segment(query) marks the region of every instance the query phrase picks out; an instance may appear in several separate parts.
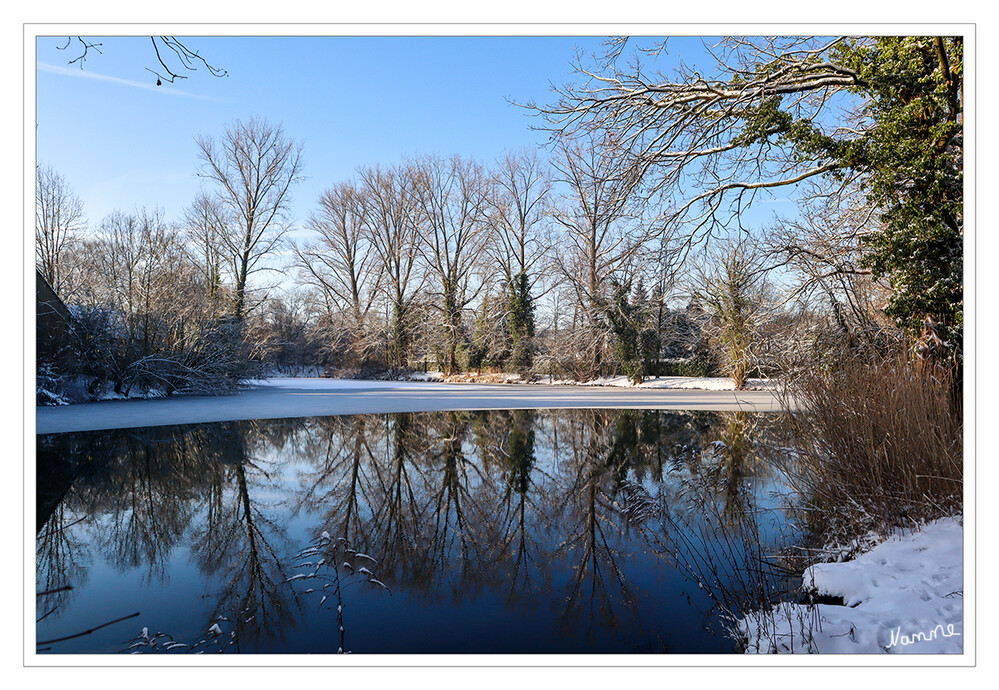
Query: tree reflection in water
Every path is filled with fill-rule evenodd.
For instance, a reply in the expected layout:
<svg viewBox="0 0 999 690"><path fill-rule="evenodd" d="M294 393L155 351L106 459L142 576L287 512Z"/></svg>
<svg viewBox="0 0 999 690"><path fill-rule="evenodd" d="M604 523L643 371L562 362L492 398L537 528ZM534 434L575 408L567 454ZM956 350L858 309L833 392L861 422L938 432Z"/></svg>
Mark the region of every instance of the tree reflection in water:
<svg viewBox="0 0 999 690"><path fill-rule="evenodd" d="M518 411L420 413L213 424L39 437L38 591L85 584L91 559L99 557L123 573L143 572L139 587L168 581L175 554L185 550L206 584L210 605L203 620L190 624L222 651L287 651L285 639L296 625L313 625L300 604L305 582L295 577L294 554L326 533L330 543L350 544L379 558L378 583L422 605L459 606L498 594L512 617L551 609L559 635L590 640L581 651L599 651L610 631L623 628L643 651L667 651L662 616L645 616L665 594L657 589L670 571L691 572L678 546L706 548L703 538L747 528L759 502L758 484L771 480L759 430L772 423L757 415L628 410ZM69 590L39 598L40 627L73 606ZM695 523L697 529L678 538L676 527Z"/></svg>
<svg viewBox="0 0 999 690"><path fill-rule="evenodd" d="M208 505L201 535L191 545L192 554L202 572L222 587L216 594L215 607L204 628L229 634L228 644L238 649L247 642L256 648L281 638L286 627L292 624L299 606L293 589L288 582L287 553L293 546L283 526L260 496L281 491L274 479L282 461L269 451L284 447L295 424L281 421L263 425L253 422L245 425L241 434L228 438L209 477L206 497Z"/></svg>
<svg viewBox="0 0 999 690"><path fill-rule="evenodd" d="M513 560L506 593L508 602L529 603L550 586L548 560L541 552L541 548L528 522L528 509L532 516L541 513L543 507L539 501L540 491L533 489L551 476L536 467L535 444L536 411L528 410L516 410L490 419L501 421L498 430L496 423L489 428L483 423L479 425L494 432L482 435L485 442L480 444L484 458L495 458L506 476L497 519L498 532L496 547L502 558Z"/></svg>
<svg viewBox="0 0 999 690"><path fill-rule="evenodd" d="M36 619L41 620L50 616L57 616L69 603L75 591L74 586L78 587L85 583L87 576L86 564L90 559L89 550L85 541L80 539L73 527L82 521L60 504L48 512L47 521L36 536L36 584L38 595L36 599Z"/></svg>
<svg viewBox="0 0 999 690"><path fill-rule="evenodd" d="M792 545L803 537L785 519L784 511L791 497L785 493L772 459L785 448L784 423L780 415L755 415L744 412L720 414L696 463L690 464L679 483L661 485L655 495L639 484L629 483L624 487L624 512L647 526L656 525L649 533L657 548L672 554L675 566L705 593L710 603L704 610L705 619L714 619L729 635L737 636L732 626L736 620L751 611L768 610L775 602L794 597L800 572L788 570L783 561Z"/></svg>

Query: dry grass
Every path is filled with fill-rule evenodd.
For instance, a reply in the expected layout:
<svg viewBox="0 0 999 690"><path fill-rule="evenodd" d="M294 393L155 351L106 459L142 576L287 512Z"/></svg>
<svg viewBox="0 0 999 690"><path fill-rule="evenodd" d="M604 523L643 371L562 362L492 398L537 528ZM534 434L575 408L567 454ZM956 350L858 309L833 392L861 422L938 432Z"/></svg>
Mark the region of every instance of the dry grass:
<svg viewBox="0 0 999 690"><path fill-rule="evenodd" d="M900 529L945 515L961 513L963 492L963 429L960 404L953 404L951 375L941 369L921 372L900 358L871 363L845 359L833 367L805 372L792 381L788 392L804 412L796 416L796 456L789 464L786 475L801 501L806 524L813 534L822 536L829 545L842 545L869 534L885 537Z"/></svg>

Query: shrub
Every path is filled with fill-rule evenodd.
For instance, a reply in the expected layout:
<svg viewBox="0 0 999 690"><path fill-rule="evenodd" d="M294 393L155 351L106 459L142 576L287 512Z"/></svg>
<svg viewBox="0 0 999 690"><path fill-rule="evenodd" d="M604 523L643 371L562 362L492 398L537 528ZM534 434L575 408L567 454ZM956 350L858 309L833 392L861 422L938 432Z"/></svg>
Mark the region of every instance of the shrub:
<svg viewBox="0 0 999 690"><path fill-rule="evenodd" d="M802 513L812 533L823 536L830 545L842 545L872 532L883 538L902 528L961 511L963 492L963 429L960 404L951 397L952 375L942 368L918 369L902 356L876 360L841 359L835 366L804 371L793 380L787 392L801 412L795 416L796 455L786 469L788 480L800 499Z"/></svg>
<svg viewBox="0 0 999 690"><path fill-rule="evenodd" d="M242 381L257 376L260 366L250 359L242 325L231 318L207 319L199 323L189 323L182 329L157 326L156 333L171 335L159 338L144 346L134 338L127 319L121 313L111 309L76 307L74 311L69 341L74 356L60 361L60 367L40 360L37 386L39 404L55 404L62 398L71 403L91 399L104 391L126 396L133 390L158 391L164 393L225 394L235 391Z"/></svg>
<svg viewBox="0 0 999 690"><path fill-rule="evenodd" d="M695 280L694 291L704 315L702 324L721 370L730 376L738 389L743 389L750 372L757 365L763 346L762 331L776 319L778 301L763 269L763 254L748 242L743 241L719 249L708 264L700 268Z"/></svg>

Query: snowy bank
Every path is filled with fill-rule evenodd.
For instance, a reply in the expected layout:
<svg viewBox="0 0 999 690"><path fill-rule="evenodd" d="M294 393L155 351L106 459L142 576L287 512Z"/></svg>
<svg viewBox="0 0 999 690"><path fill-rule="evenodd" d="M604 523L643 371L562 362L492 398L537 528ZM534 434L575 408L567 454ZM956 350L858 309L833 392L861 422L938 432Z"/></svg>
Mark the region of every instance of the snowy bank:
<svg viewBox="0 0 999 690"><path fill-rule="evenodd" d="M653 377L646 378L641 384L634 384L625 376L605 377L575 385L620 387L645 389L700 390L736 390L733 380L727 377L687 377L675 376ZM771 390L775 388L774 382L770 380L758 379L747 379L745 388L751 390ZM564 382L555 381L551 384L557 385Z"/></svg>
<svg viewBox="0 0 999 690"><path fill-rule="evenodd" d="M747 653L797 653L874 654L880 653L959 654L963 651L963 528L959 518L945 518L926 525L920 531L889 539L850 562L817 564L808 568L803 577L803 586L821 596L841 598L845 605L818 604L814 606L786 603L776 606L770 615L756 613L738 621L740 632L748 638Z"/></svg>
<svg viewBox="0 0 999 690"><path fill-rule="evenodd" d="M517 374L505 373L499 374L466 372L445 377L441 372L415 373L403 374L398 380L410 381L456 383L487 383L524 384L548 386L583 386L612 387L653 390L696 390L729 391L736 390L734 383L730 377L695 377L673 376L649 377L640 384L634 384L626 376L604 377L588 381L578 381L570 379L556 379L549 376L541 376L529 381L523 379ZM774 380L764 379L748 379L745 386L746 390L777 390L777 385Z"/></svg>
<svg viewBox="0 0 999 690"><path fill-rule="evenodd" d="M569 386L457 384L430 381L410 382L336 379L283 378L253 382L249 389L225 396L176 396L152 400L122 400L36 408L36 434L226 421L359 414L373 414L451 410L522 409L646 409L774 412L781 409L779 401L768 391L658 390Z"/></svg>

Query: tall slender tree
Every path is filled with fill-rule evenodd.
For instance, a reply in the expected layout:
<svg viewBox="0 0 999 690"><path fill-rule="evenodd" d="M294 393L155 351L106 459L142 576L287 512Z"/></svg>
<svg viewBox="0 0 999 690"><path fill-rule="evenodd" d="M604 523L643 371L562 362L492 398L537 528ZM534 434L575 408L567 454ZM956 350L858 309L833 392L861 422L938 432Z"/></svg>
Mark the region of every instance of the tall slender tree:
<svg viewBox="0 0 999 690"><path fill-rule="evenodd" d="M463 312L481 291L486 281L472 284L474 270L480 266L487 235L486 213L489 190L488 180L480 164L457 156L446 158L427 156L414 162L414 185L423 235L423 254L435 281L434 294L441 319L443 342L443 369L448 375L458 370L458 349L463 340Z"/></svg>
<svg viewBox="0 0 999 690"><path fill-rule="evenodd" d="M544 265L551 251L550 237L545 237L551 192L551 182L546 169L536 153L525 151L506 153L499 162L494 175L495 193L491 198L490 218L492 227L492 245L494 255L503 272L508 295L508 326L511 343L510 363L519 370L530 369L533 359L533 350L535 298L533 288L540 278L538 268Z"/></svg>
<svg viewBox="0 0 999 690"><path fill-rule="evenodd" d="M307 281L320 289L324 296L324 300L336 314L330 314L346 326L354 359L360 363L364 362L370 349L368 318L379 290L381 267L370 239L368 202L363 192L350 182L344 182L326 190L319 199L319 209L311 214L306 226L316 234L317 241L295 248L299 266Z"/></svg>
<svg viewBox="0 0 999 690"><path fill-rule="evenodd" d="M388 328L388 352L390 364L397 367L405 367L408 362L412 329L410 314L413 301L425 277L419 266L420 241L413 176L408 168L388 168L370 167L359 170L361 182L368 205L368 232L381 266L383 292L390 309Z"/></svg>
<svg viewBox="0 0 999 690"><path fill-rule="evenodd" d="M66 259L86 221L82 202L60 173L48 166L37 166L36 170L35 191L36 206L35 211L35 248L36 264L39 270L52 287L63 299L67 298L70 287L68 280Z"/></svg>
<svg viewBox="0 0 999 690"><path fill-rule="evenodd" d="M230 232L230 221L227 216L225 207L219 202L218 198L202 191L185 211L183 221L193 254L199 259L203 278L209 297L213 300L220 298L224 267L223 242Z"/></svg>
<svg viewBox="0 0 999 690"><path fill-rule="evenodd" d="M553 217L564 233L564 251L560 252L558 262L561 274L573 291L578 318L574 318L576 335L576 350L587 375L597 374L605 357L605 341L609 336L604 317L604 304L612 298L612 279L622 280L648 239L648 230L637 222L637 214L632 204L634 181L627 173L616 143L612 138L587 135L561 141L552 167L566 191Z"/></svg>
<svg viewBox="0 0 999 690"><path fill-rule="evenodd" d="M217 199L224 206L232 221L231 231L221 237L234 277L234 295L233 314L237 320L243 321L247 307L247 282L252 274L263 269L262 260L273 252L287 229L292 187L303 178L302 145L286 137L283 128L263 120L251 119L245 122L238 120L226 127L221 137L200 136L196 139L202 163L202 176L214 183Z"/></svg>

